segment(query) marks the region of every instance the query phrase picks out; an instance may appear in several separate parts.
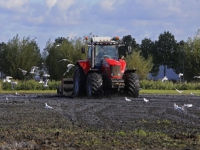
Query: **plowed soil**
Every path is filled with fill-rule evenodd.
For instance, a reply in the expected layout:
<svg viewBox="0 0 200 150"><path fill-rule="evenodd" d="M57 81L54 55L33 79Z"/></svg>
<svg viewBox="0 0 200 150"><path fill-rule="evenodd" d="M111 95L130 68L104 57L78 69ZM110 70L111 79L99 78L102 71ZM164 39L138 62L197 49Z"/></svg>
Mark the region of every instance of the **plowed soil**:
<svg viewBox="0 0 200 150"><path fill-rule="evenodd" d="M10 94L0 94L0 149L200 149L200 96L190 95L145 95L141 95L137 98L133 98L127 97L132 101L126 101L124 96L114 95L107 97L93 99L89 99L86 97L79 98L65 97L59 97L55 95L47 95L43 94L39 95L19 94L20 95ZM186 110L178 110L174 109L174 103L180 106L187 104L191 104L194 106L184 109ZM54 108L52 109L47 109L44 107L46 103ZM149 102L144 102L143 98L149 99Z"/></svg>

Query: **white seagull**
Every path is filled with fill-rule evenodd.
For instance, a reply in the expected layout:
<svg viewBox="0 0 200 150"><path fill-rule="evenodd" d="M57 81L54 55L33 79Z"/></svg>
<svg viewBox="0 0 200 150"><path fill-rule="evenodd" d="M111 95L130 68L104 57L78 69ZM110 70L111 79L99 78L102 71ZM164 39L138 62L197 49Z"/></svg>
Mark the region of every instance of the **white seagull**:
<svg viewBox="0 0 200 150"><path fill-rule="evenodd" d="M181 95L183 91L181 91L177 89L175 90L180 93Z"/></svg>
<svg viewBox="0 0 200 150"><path fill-rule="evenodd" d="M200 78L200 76L195 76L192 78Z"/></svg>
<svg viewBox="0 0 200 150"><path fill-rule="evenodd" d="M179 73L179 78L182 78L180 77L184 75L181 73Z"/></svg>
<svg viewBox="0 0 200 150"><path fill-rule="evenodd" d="M168 79L165 75L164 78L163 77L162 82L169 80Z"/></svg>
<svg viewBox="0 0 200 150"><path fill-rule="evenodd" d="M185 110L185 107L192 107L194 105L190 104L185 104L182 106L178 106L175 102L174 104L174 109L179 110Z"/></svg>
<svg viewBox="0 0 200 150"><path fill-rule="evenodd" d="M48 109L54 109L46 103L45 104L45 108Z"/></svg>
<svg viewBox="0 0 200 150"><path fill-rule="evenodd" d="M125 99L127 101L131 101L131 99L128 99L126 96Z"/></svg>
<svg viewBox="0 0 200 150"><path fill-rule="evenodd" d="M175 102L174 104L174 109L179 110L184 110L184 107L182 107L178 106Z"/></svg>
<svg viewBox="0 0 200 150"><path fill-rule="evenodd" d="M63 75L63 76L68 72L69 72L70 69L74 66L76 65L72 64L68 64L67 67L68 69L67 70Z"/></svg>
<svg viewBox="0 0 200 150"><path fill-rule="evenodd" d="M42 86L47 87L48 87L47 82L48 84L49 79L47 79L44 81L44 85Z"/></svg>
<svg viewBox="0 0 200 150"><path fill-rule="evenodd" d="M40 67L35 66L34 65L31 69L30 73L32 74L36 73L34 71Z"/></svg>
<svg viewBox="0 0 200 150"><path fill-rule="evenodd" d="M6 79L3 80L3 82L11 82L11 80L9 80L13 77L9 76L6 76Z"/></svg>
<svg viewBox="0 0 200 150"><path fill-rule="evenodd" d="M191 91L191 94L189 95L194 95Z"/></svg>
<svg viewBox="0 0 200 150"><path fill-rule="evenodd" d="M20 68L18 68L23 74L24 76L27 72L27 71Z"/></svg>
<svg viewBox="0 0 200 150"><path fill-rule="evenodd" d="M41 77L39 83L44 83L43 79Z"/></svg>
<svg viewBox="0 0 200 150"><path fill-rule="evenodd" d="M71 62L67 59L62 59L57 62L66 61Z"/></svg>
<svg viewBox="0 0 200 150"><path fill-rule="evenodd" d="M7 96L6 99L7 100L9 100Z"/></svg>
<svg viewBox="0 0 200 150"><path fill-rule="evenodd" d="M50 75L46 73L42 75L45 77L50 77Z"/></svg>
<svg viewBox="0 0 200 150"><path fill-rule="evenodd" d="M142 99L146 102L149 102L149 100L145 98Z"/></svg>
<svg viewBox="0 0 200 150"><path fill-rule="evenodd" d="M194 105L192 104L184 104L184 107L192 107Z"/></svg>

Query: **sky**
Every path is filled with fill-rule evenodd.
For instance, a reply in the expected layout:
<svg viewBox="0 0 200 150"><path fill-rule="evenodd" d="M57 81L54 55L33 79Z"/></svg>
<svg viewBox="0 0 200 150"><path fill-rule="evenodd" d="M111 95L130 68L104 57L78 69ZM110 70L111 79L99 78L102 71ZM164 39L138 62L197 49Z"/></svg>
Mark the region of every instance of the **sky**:
<svg viewBox="0 0 200 150"><path fill-rule="evenodd" d="M200 0L0 0L0 42L4 42L6 43L18 34L20 38L26 37L35 38L39 46L40 50L43 50L48 40L54 41L58 37L72 38L77 37L83 37L88 35L91 33L96 36L107 36L111 37L118 36L121 38L126 35L130 35L140 44L144 38L149 38L154 41L158 39L159 35L167 31L174 35L177 41L183 40L186 41L189 37L193 37L200 27Z"/></svg>

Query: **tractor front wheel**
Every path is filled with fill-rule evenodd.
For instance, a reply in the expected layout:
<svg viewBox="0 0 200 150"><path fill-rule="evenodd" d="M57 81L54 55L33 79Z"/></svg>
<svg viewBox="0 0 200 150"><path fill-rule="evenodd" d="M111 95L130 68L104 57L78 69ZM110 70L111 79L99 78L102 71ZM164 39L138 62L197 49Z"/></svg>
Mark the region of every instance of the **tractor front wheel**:
<svg viewBox="0 0 200 150"><path fill-rule="evenodd" d="M129 73L131 74L127 74L125 77L125 84L124 91L128 93L129 96L136 98L139 96L139 92L140 88L139 79L138 75L134 73Z"/></svg>
<svg viewBox="0 0 200 150"><path fill-rule="evenodd" d="M82 68L78 65L76 65L74 73L73 82L73 92L74 96L79 96L84 94L85 88L85 82L86 78L85 80L85 75Z"/></svg>
<svg viewBox="0 0 200 150"><path fill-rule="evenodd" d="M87 78L87 85L86 83L87 88L86 86L87 92L87 96L90 97L95 97L102 96L103 94L102 81L103 83L102 76L100 74L96 73L90 73Z"/></svg>

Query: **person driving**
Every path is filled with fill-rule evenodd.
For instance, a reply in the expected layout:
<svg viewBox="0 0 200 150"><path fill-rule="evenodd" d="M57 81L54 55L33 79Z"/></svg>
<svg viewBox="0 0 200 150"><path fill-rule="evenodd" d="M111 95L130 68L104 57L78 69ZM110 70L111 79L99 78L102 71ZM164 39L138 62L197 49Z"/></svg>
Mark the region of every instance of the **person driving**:
<svg viewBox="0 0 200 150"><path fill-rule="evenodd" d="M104 55L106 55L106 53L104 49L102 48L100 48L97 55L96 56L97 60L102 60Z"/></svg>

